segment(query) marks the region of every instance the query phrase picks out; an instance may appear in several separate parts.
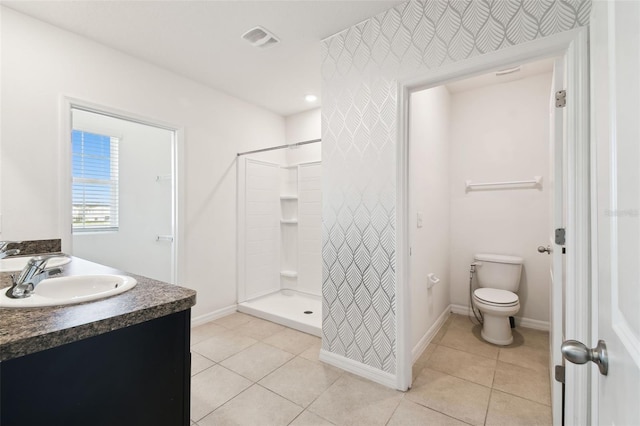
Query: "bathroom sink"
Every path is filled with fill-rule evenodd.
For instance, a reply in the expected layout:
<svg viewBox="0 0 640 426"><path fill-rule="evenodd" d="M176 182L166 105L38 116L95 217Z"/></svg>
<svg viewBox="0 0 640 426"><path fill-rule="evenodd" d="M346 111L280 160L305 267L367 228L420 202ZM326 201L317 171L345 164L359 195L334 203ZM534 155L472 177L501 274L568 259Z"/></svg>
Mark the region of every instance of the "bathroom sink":
<svg viewBox="0 0 640 426"><path fill-rule="evenodd" d="M24 256L22 257L8 257L0 260L0 272L12 272L21 271L26 265L32 257L28 256ZM72 260L67 257L61 257L59 258L54 258L48 261L47 268L53 268L62 266L70 262Z"/></svg>
<svg viewBox="0 0 640 426"><path fill-rule="evenodd" d="M9 287L0 290L0 307L14 308L29 307L39 307L74 304L101 299L128 291L136 285L137 281L132 277L121 275L80 275L45 279L38 284L30 297L19 299L12 299L5 294Z"/></svg>

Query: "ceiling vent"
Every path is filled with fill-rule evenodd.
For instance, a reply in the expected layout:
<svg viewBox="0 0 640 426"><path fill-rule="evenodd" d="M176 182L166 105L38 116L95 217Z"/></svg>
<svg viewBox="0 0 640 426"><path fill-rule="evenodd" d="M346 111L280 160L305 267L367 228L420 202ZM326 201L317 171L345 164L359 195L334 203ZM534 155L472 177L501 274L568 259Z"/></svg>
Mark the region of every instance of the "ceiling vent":
<svg viewBox="0 0 640 426"><path fill-rule="evenodd" d="M251 29L243 34L242 38L249 42L252 46L260 48L266 48L272 46L276 44L280 41L277 37L264 28L259 26Z"/></svg>

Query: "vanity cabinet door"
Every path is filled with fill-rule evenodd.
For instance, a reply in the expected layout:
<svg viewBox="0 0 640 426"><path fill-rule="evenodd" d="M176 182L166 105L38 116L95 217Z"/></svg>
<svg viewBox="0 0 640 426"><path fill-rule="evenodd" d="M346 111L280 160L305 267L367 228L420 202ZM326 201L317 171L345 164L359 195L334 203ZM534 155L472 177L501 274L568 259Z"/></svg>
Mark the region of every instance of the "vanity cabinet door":
<svg viewBox="0 0 640 426"><path fill-rule="evenodd" d="M0 423L4 426L59 425L125 426L160 425L189 425L190 371L189 335L190 309L139 324L0 363Z"/></svg>

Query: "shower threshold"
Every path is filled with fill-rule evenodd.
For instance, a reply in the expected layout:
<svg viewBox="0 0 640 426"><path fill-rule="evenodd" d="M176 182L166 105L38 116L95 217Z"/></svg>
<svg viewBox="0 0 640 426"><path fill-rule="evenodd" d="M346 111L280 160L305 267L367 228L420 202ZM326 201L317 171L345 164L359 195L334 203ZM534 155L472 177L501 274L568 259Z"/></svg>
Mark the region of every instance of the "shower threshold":
<svg viewBox="0 0 640 426"><path fill-rule="evenodd" d="M249 301L243 302L238 305L238 311L245 313L283 325L307 333L321 337L321 332L322 320L321 309L322 305L320 297L299 292L292 290L281 290Z"/></svg>

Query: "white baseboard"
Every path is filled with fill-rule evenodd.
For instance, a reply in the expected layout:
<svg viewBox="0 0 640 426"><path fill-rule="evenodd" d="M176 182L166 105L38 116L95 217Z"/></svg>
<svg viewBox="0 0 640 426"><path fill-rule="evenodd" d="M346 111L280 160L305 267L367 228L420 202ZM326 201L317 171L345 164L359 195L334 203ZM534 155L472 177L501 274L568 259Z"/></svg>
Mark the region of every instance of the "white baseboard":
<svg viewBox="0 0 640 426"><path fill-rule="evenodd" d="M326 351L321 348L319 358L320 360L326 363L357 375L388 387L395 389L397 388L397 379L396 375L382 371L367 365L340 355Z"/></svg>
<svg viewBox="0 0 640 426"><path fill-rule="evenodd" d="M548 331L550 330L550 322L531 319L527 318L519 317L515 317L516 325L526 328L535 329L537 330Z"/></svg>
<svg viewBox="0 0 640 426"><path fill-rule="evenodd" d="M464 305L452 304L450 305L451 313L461 315L469 315L470 311L468 305Z"/></svg>
<svg viewBox="0 0 640 426"><path fill-rule="evenodd" d="M543 321L527 318L515 316L515 320L517 326L539 330L546 331L550 331L550 323L547 321ZM465 315L469 315L470 311L468 305L464 305L450 304L451 312L455 314Z"/></svg>
<svg viewBox="0 0 640 426"><path fill-rule="evenodd" d="M191 319L191 327L195 327L203 324L223 317L231 314L237 311L237 306L238 305L234 304L229 306L206 314L200 315Z"/></svg>
<svg viewBox="0 0 640 426"><path fill-rule="evenodd" d="M412 363L415 363L416 361L424 351L433 338L444 324L449 316L451 312L451 307L447 306L434 323L420 340L412 350Z"/></svg>

